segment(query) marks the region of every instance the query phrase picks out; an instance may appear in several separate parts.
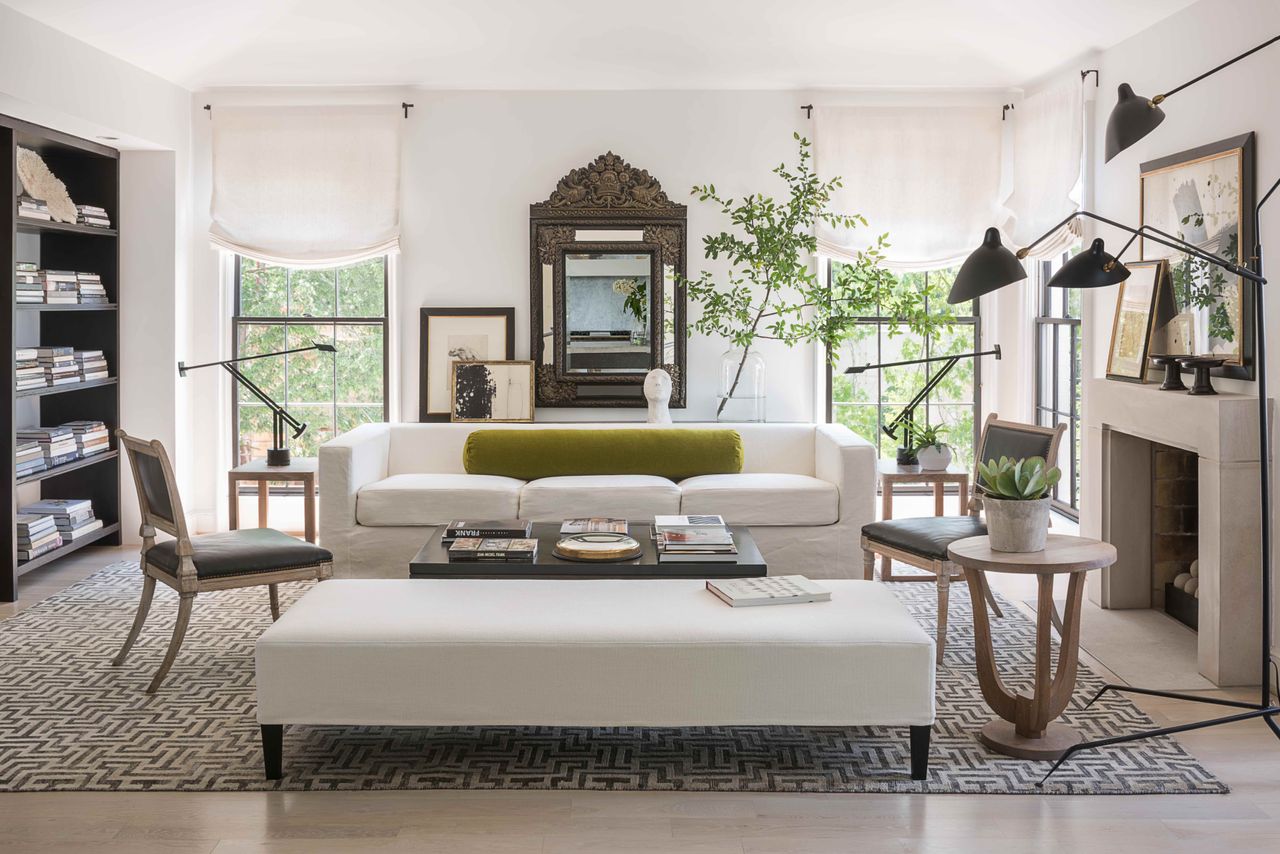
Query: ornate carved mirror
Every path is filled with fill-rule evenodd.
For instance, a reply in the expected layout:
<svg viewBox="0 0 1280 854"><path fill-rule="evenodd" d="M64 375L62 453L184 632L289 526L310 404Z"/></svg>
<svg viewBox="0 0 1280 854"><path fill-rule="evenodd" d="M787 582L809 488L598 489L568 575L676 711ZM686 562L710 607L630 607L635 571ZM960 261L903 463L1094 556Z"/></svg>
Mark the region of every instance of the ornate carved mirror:
<svg viewBox="0 0 1280 854"><path fill-rule="evenodd" d="M670 406L685 406L685 292L676 279L686 274L686 206L672 203L656 179L610 152L561 178L548 200L530 205L531 289L531 354L535 362L537 405L547 407L646 406L642 385L647 372L657 366L669 371L674 382Z"/></svg>

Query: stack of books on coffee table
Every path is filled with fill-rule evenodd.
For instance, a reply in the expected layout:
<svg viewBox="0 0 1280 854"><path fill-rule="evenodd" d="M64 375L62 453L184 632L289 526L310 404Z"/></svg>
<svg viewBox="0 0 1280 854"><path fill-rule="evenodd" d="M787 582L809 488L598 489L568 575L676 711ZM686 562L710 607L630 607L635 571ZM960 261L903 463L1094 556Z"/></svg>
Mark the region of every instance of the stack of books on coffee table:
<svg viewBox="0 0 1280 854"><path fill-rule="evenodd" d="M537 557L538 541L531 536L532 524L525 520L454 520L447 525L441 540L447 545L449 562L531 562Z"/></svg>
<svg viewBox="0 0 1280 854"><path fill-rule="evenodd" d="M654 528L655 545L660 563L695 563L736 562L738 552L732 533L719 515L660 515L655 517Z"/></svg>

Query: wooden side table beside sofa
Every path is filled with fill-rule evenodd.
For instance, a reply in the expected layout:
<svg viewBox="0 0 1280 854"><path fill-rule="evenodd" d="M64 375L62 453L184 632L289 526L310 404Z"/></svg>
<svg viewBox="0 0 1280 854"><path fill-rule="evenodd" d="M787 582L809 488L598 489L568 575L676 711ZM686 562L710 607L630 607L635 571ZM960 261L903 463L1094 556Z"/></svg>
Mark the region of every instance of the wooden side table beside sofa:
<svg viewBox="0 0 1280 854"><path fill-rule="evenodd" d="M995 665L993 642L986 609L976 604L973 609L976 664L982 696L999 717L984 726L978 737L983 744L1000 753L1022 759L1055 760L1082 738L1072 727L1055 721L1071 700L1078 666L1080 613L1086 572L1114 564L1117 552L1112 544L1075 536L1050 533L1043 552L1013 553L992 551L987 535L958 540L949 546L949 559L964 568L973 603L981 603L989 594L986 572L1035 574L1037 579L1035 688L1030 696L1007 690ZM1051 672L1051 631L1055 624L1054 579L1058 574L1070 574L1065 609L1061 619L1060 651L1056 670Z"/></svg>
<svg viewBox="0 0 1280 854"><path fill-rule="evenodd" d="M268 511L269 483L275 481L296 481L302 484L304 504L304 535L307 542L316 543L316 480L318 469L318 459L294 457L288 466L268 466L265 460L255 460L232 469L228 473L229 499L229 530L239 529L239 506L238 484L242 481L256 482L258 486L258 528L268 528Z"/></svg>

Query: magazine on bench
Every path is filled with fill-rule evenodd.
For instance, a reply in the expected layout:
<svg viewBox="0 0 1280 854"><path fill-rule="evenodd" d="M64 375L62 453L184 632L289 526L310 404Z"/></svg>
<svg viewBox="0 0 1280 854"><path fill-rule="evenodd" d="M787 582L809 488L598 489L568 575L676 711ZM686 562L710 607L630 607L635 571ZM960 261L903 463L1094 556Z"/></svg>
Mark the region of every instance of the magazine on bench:
<svg viewBox="0 0 1280 854"><path fill-rule="evenodd" d="M803 575L790 575L706 581L706 589L732 607L744 607L770 605L795 604L829 601L832 593Z"/></svg>

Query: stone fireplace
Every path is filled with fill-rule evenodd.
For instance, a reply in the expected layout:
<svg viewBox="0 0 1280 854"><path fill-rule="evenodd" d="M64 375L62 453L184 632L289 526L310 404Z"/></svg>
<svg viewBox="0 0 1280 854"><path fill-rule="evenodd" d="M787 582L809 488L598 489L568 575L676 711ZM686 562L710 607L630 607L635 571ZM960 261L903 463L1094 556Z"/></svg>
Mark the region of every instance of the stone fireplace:
<svg viewBox="0 0 1280 854"><path fill-rule="evenodd" d="M1236 394L1197 397L1177 392L1160 392L1156 386L1090 379L1085 387L1081 534L1113 542L1119 555L1115 566L1089 575L1089 599L1104 608L1179 608L1194 613L1198 625L1197 662L1200 673L1219 686L1257 684L1261 677L1258 644L1261 614L1256 397ZM1193 560L1197 571L1189 604L1175 585L1180 576L1190 575Z"/></svg>

